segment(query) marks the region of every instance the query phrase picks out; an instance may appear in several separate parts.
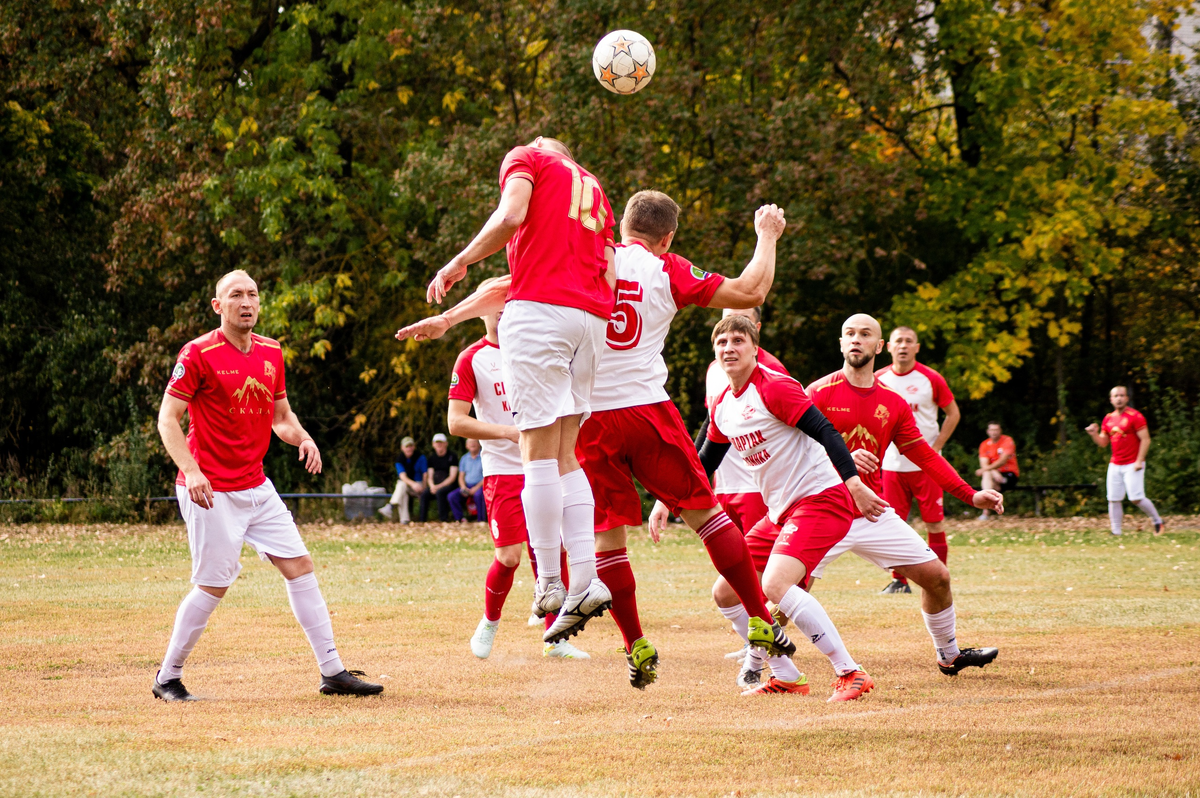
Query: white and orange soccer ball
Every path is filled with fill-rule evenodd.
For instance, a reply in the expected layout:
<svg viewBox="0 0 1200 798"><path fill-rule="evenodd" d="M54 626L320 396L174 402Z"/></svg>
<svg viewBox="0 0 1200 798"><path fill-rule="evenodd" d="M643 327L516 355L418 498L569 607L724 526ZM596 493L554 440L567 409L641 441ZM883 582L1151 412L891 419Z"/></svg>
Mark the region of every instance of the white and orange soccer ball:
<svg viewBox="0 0 1200 798"><path fill-rule="evenodd" d="M638 92L649 83L655 71L656 61L654 49L648 40L639 33L628 30L616 30L603 37L597 45L593 54L593 67L595 76L606 89L617 94L628 95Z"/></svg>

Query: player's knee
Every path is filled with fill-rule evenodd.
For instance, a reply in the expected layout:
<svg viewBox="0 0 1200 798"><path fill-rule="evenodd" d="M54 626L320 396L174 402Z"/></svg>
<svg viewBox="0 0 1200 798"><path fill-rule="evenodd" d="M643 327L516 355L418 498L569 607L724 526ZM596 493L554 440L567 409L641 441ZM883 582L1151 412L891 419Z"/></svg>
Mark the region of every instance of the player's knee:
<svg viewBox="0 0 1200 798"><path fill-rule="evenodd" d="M495 558L500 564L507 568L516 568L520 563L520 550L518 548L514 550L501 549L496 551Z"/></svg>
<svg viewBox="0 0 1200 798"><path fill-rule="evenodd" d="M764 596L777 605L787 592L795 583L777 575L772 576L764 576L762 585Z"/></svg>
<svg viewBox="0 0 1200 798"><path fill-rule="evenodd" d="M714 584L712 590L712 596L714 601L718 607L732 607L741 602L735 591L723 577L719 577Z"/></svg>

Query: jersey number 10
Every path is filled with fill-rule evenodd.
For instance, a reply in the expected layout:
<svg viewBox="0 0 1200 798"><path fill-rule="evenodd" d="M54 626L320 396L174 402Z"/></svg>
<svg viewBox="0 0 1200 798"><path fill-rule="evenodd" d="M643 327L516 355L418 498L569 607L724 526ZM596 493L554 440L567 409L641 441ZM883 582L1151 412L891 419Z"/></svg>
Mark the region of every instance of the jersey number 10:
<svg viewBox="0 0 1200 798"><path fill-rule="evenodd" d="M569 160L564 158L561 162L572 172L572 190L571 205L568 216L572 219L579 220L584 228L594 233L599 233L603 228L606 217L606 213L602 204L597 206L595 202L595 194L601 190L598 182L590 175L582 176L578 166Z"/></svg>

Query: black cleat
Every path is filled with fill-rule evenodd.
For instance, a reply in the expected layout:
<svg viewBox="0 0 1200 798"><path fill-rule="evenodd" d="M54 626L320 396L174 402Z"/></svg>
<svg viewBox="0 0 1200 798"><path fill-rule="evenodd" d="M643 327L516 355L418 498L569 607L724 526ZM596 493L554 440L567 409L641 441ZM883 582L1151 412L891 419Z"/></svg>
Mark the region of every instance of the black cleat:
<svg viewBox="0 0 1200 798"><path fill-rule="evenodd" d="M944 675L955 676L962 670L969 667L983 667L995 660L998 655L998 649L994 647L986 648L967 648L961 649L959 655L948 666L938 662L938 668Z"/></svg>
<svg viewBox="0 0 1200 798"><path fill-rule="evenodd" d="M168 702L179 702L196 701L201 700L189 692L180 679L172 679L163 684L158 683L157 673L152 688L152 692L155 697Z"/></svg>
<svg viewBox="0 0 1200 798"><path fill-rule="evenodd" d="M382 685L368 682L357 677L365 676L365 672L358 670L351 671L345 670L333 676L322 676L319 689L320 693L327 695L354 695L359 696L380 694L384 689Z"/></svg>
<svg viewBox="0 0 1200 798"><path fill-rule="evenodd" d="M881 594L911 594L912 590L908 583L900 579L895 579L881 591Z"/></svg>
<svg viewBox="0 0 1200 798"><path fill-rule="evenodd" d="M1161 518L1158 522L1153 524L1154 536L1159 536L1163 533L1165 526L1165 522Z"/></svg>

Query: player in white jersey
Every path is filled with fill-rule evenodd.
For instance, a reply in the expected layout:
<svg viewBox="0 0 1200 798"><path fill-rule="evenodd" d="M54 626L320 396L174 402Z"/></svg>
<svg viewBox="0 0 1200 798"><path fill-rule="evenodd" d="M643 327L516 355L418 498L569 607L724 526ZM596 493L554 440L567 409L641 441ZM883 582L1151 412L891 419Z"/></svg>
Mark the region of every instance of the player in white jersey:
<svg viewBox="0 0 1200 798"><path fill-rule="evenodd" d="M905 399L926 442L939 454L959 422L961 415L953 394L941 374L915 360L920 348L917 334L911 327L901 326L892 331L887 347L892 357L892 365L875 371L877 379ZM917 500L921 518L926 527L929 546L943 564L947 564L948 550L944 526L944 502L942 488L911 459L901 454L893 443L886 451L883 466L883 485L884 497L902 519L907 519L913 498ZM883 589L883 593L912 593L906 579L897 572L893 572L893 581ZM939 408L946 412L945 422L939 428L938 419Z"/></svg>

